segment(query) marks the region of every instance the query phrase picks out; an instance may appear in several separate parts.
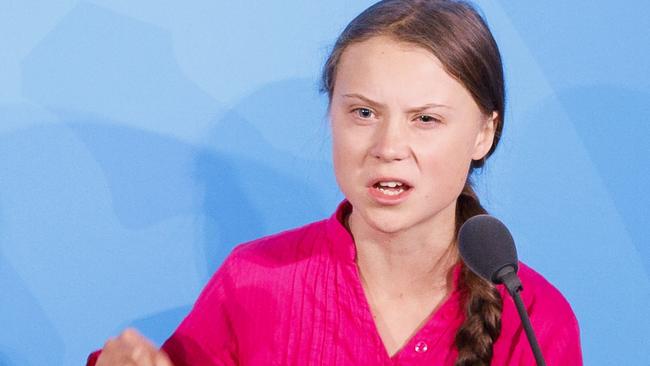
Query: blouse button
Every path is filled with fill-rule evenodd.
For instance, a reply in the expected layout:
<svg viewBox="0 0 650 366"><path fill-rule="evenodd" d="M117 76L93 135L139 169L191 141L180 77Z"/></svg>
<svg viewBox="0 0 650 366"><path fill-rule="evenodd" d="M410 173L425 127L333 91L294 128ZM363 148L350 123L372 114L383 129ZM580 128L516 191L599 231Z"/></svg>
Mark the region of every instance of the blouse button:
<svg viewBox="0 0 650 366"><path fill-rule="evenodd" d="M415 351L418 353L423 353L427 351L428 350L428 346L425 342L421 341L419 341L415 346Z"/></svg>

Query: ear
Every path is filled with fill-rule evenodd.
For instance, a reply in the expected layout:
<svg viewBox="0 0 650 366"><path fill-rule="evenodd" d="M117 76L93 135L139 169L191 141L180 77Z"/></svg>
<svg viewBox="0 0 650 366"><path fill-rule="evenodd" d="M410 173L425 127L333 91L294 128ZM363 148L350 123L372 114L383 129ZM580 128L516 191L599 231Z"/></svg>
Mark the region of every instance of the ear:
<svg viewBox="0 0 650 366"><path fill-rule="evenodd" d="M475 142L474 149L472 156L472 160L482 160L489 151L492 146L494 139L499 116L497 112L493 111L490 117L486 120L481 122L481 126Z"/></svg>

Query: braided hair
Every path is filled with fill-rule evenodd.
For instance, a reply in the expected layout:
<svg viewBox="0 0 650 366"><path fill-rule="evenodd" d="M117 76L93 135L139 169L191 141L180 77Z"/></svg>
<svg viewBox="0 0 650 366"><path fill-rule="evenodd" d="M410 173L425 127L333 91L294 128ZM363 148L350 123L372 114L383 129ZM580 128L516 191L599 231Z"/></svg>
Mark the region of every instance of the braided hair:
<svg viewBox="0 0 650 366"><path fill-rule="evenodd" d="M457 332L455 338L455 343L458 350L458 357L454 365L458 366L490 365L493 353L493 344L500 334L501 324L502 298L491 283L473 273L466 265L462 264L461 277L459 284L462 297L465 308L465 320ZM480 214L485 214L486 210L481 205L469 182L464 188L458 200L456 212L456 234L464 222L471 217Z"/></svg>

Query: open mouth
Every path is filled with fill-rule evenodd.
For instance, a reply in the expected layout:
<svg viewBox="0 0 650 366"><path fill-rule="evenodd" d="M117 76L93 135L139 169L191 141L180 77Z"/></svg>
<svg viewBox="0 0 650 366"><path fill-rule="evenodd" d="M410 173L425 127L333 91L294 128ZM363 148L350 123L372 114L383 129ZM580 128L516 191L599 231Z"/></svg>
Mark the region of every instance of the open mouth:
<svg viewBox="0 0 650 366"><path fill-rule="evenodd" d="M408 184L398 181L379 181L372 186L374 190L378 191L382 194L391 197L399 196L401 194L407 191L411 188Z"/></svg>

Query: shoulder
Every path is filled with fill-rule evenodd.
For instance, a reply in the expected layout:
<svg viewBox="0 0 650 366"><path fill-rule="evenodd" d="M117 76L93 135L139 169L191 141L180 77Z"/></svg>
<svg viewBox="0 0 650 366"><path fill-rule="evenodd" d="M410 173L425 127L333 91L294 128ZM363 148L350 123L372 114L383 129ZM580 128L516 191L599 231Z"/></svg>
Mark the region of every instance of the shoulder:
<svg viewBox="0 0 650 366"><path fill-rule="evenodd" d="M521 293L524 303L532 316L544 318L550 318L557 319L558 317L565 318L576 318L569 303L562 293L542 275L524 263L520 261L518 274L522 282L523 290Z"/></svg>
<svg viewBox="0 0 650 366"><path fill-rule="evenodd" d="M522 297L528 308L538 304L563 309L570 311L571 307L566 299L558 289L543 276L523 262L519 262L519 269L518 274L523 287Z"/></svg>
<svg viewBox="0 0 650 366"><path fill-rule="evenodd" d="M524 263L520 262L518 274L521 280L523 288L520 295L534 327L541 337L552 336L558 332L568 332L578 334L578 323L570 304L562 293L542 275ZM513 300L503 285L499 285L498 289L503 298L503 326L507 328L509 322L514 328L519 326L519 316Z"/></svg>
<svg viewBox="0 0 650 366"><path fill-rule="evenodd" d="M323 242L326 234L325 226L326 220L322 220L243 243L236 245L211 277L204 288L200 297L211 295L215 292L226 293L248 284L252 280L257 282L272 280L272 274L283 268L289 267L313 254L314 248Z"/></svg>
<svg viewBox="0 0 650 366"><path fill-rule="evenodd" d="M521 280L523 288L521 296L544 354L550 364L581 364L580 335L578 322L571 306L563 294L543 276L524 263L520 262L518 274ZM521 323L514 302L501 284L499 290L504 298L503 307L502 332L512 337L517 334ZM555 361L550 363L549 359Z"/></svg>
<svg viewBox="0 0 650 366"><path fill-rule="evenodd" d="M261 261L268 264L279 264L287 260L297 259L301 256L311 252L311 246L324 240L326 232L326 220L309 223L303 226L291 229L243 243L236 246L226 260L232 264L253 261Z"/></svg>
<svg viewBox="0 0 650 366"><path fill-rule="evenodd" d="M567 325L574 326L577 332L577 321L571 306L563 294L550 282L545 277L523 262L519 262L519 266L518 275L521 280L523 289L520 294L530 317L532 323L537 323L540 330L554 328L555 325ZM512 299L503 286L499 286L499 290L504 298L508 298L504 303L504 310L510 305L514 306Z"/></svg>
<svg viewBox="0 0 650 366"><path fill-rule="evenodd" d="M215 275L222 274L235 279L239 282L262 271L268 275L273 270L289 267L293 264L299 263L324 251L326 244L326 219L307 224L303 226L284 231L247 242L239 244L233 248L231 252L224 261Z"/></svg>

